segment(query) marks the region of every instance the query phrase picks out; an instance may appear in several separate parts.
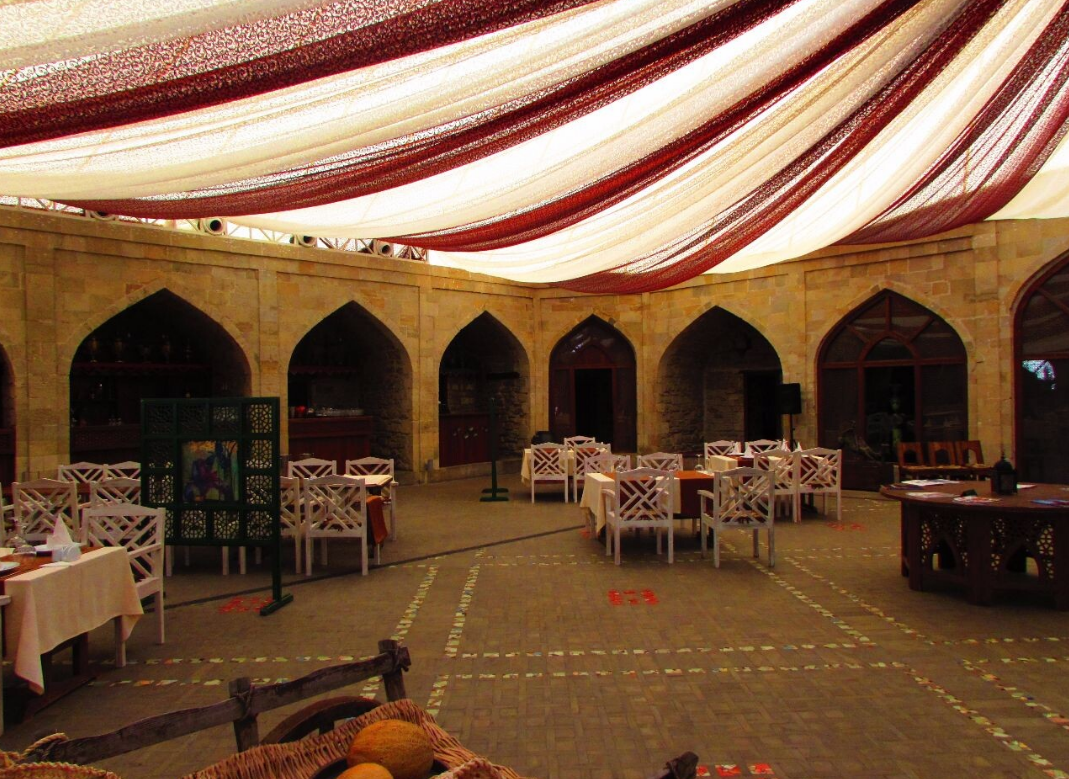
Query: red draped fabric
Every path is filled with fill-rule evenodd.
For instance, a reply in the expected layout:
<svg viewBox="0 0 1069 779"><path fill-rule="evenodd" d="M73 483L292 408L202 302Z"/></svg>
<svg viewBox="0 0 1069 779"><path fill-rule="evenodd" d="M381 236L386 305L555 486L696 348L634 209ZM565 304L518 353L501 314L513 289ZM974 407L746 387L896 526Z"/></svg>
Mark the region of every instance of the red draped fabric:
<svg viewBox="0 0 1069 779"><path fill-rule="evenodd" d="M673 245L614 269L577 278L559 285L572 290L596 293L633 293L657 290L679 283L714 267L776 225L815 192L859 152L946 67L1003 4L1005 0L979 0L969 4L926 51L849 118L780 173Z"/></svg>
<svg viewBox="0 0 1069 779"><path fill-rule="evenodd" d="M252 96L416 53L585 5L595 0L395 0L384 14L382 4L350 0L339 0L313 8L186 38L146 45L65 63L28 78L0 80L0 148L175 114Z"/></svg>
<svg viewBox="0 0 1069 779"><path fill-rule="evenodd" d="M506 149L591 112L641 88L691 62L775 15L796 0L743 0L680 31L584 75L467 118L451 127L405 136L316 164L228 186L225 195L209 191L183 194L179 199L77 201L70 205L106 212L165 219L195 218L207 213L217 216L242 215L313 206L369 194L410 183ZM686 150L672 146L659 155L671 162ZM756 114L756 108L719 124L725 126ZM910 6L919 0L895 0L887 5ZM409 245L423 245L422 236L404 241ZM765 102L784 90L773 86ZM440 245L428 240L426 247L445 248L449 240ZM514 242L524 239L520 235L511 236ZM605 188L596 188L594 198Z"/></svg>
<svg viewBox="0 0 1069 779"><path fill-rule="evenodd" d="M1004 207L1037 172L1069 129L1069 9L1065 7L971 123L921 181L872 222L839 242L845 244L891 242L923 237L985 219Z"/></svg>
<svg viewBox="0 0 1069 779"><path fill-rule="evenodd" d="M625 199L706 152L851 48L858 45L916 4L917 0L889 0L827 45L809 56L781 76L693 131L661 148L655 153L634 161L585 187L519 213L509 214L478 224L430 233L411 234L394 238L398 242L430 249L456 251L481 251L509 246L546 235L574 224Z"/></svg>

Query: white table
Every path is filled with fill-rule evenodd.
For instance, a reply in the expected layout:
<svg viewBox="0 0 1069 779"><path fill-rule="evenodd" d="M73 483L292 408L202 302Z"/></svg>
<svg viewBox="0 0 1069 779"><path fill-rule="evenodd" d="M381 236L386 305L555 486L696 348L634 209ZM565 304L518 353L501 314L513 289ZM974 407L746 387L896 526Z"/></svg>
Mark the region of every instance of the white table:
<svg viewBox="0 0 1069 779"><path fill-rule="evenodd" d="M69 564L48 565L7 579L4 584L5 595L12 599L6 610L6 658L13 661L15 674L26 680L34 693L41 694L46 683L40 656L68 640L89 632L113 619L117 620L116 642L125 642L143 613L126 550L121 547L108 547L84 553L80 559Z"/></svg>

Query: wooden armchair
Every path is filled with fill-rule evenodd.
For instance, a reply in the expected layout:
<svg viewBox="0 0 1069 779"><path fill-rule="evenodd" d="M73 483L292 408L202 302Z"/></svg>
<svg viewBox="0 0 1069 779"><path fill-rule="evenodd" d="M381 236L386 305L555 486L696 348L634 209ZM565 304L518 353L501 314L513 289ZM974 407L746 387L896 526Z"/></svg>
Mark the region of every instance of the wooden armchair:
<svg viewBox="0 0 1069 779"><path fill-rule="evenodd" d="M917 479L932 478L938 475L939 471L928 464L925 459L924 446L921 442L900 442L898 446L897 455L900 477L904 479Z"/></svg>
<svg viewBox="0 0 1069 779"><path fill-rule="evenodd" d="M984 480L990 477L992 466L985 463L980 441L976 440L955 442L958 464L967 469L971 478Z"/></svg>
<svg viewBox="0 0 1069 779"><path fill-rule="evenodd" d="M962 479L969 477L969 470L960 465L955 442L949 441L931 441L927 443L929 464L938 471L941 478Z"/></svg>

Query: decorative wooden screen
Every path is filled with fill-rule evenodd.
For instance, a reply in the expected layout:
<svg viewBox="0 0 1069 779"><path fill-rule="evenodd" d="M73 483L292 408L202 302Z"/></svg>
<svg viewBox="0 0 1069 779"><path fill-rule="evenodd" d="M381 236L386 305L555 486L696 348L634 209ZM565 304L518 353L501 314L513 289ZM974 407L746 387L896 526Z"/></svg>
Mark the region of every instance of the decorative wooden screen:
<svg viewBox="0 0 1069 779"><path fill-rule="evenodd" d="M273 548L274 608L262 610L264 614L289 600L281 597L280 537L279 404L278 397L258 398L215 398L143 400L141 409L142 453L142 504L167 509L166 538L167 544Z"/></svg>

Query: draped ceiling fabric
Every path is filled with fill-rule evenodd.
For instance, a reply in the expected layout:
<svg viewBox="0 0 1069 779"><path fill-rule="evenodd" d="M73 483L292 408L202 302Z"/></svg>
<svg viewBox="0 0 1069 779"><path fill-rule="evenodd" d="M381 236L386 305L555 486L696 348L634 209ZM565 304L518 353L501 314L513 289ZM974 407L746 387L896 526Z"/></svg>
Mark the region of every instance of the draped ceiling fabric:
<svg viewBox="0 0 1069 779"><path fill-rule="evenodd" d="M305 235L385 239L429 249L430 262L522 281L545 282L589 292L637 292L664 288L705 272L735 272L797 257L832 244L882 243L920 238L980 220L1069 217L1069 0L179 0L117 4L101 0L11 0L0 6L0 194L49 199L114 214L171 219L221 216L239 224Z"/></svg>

